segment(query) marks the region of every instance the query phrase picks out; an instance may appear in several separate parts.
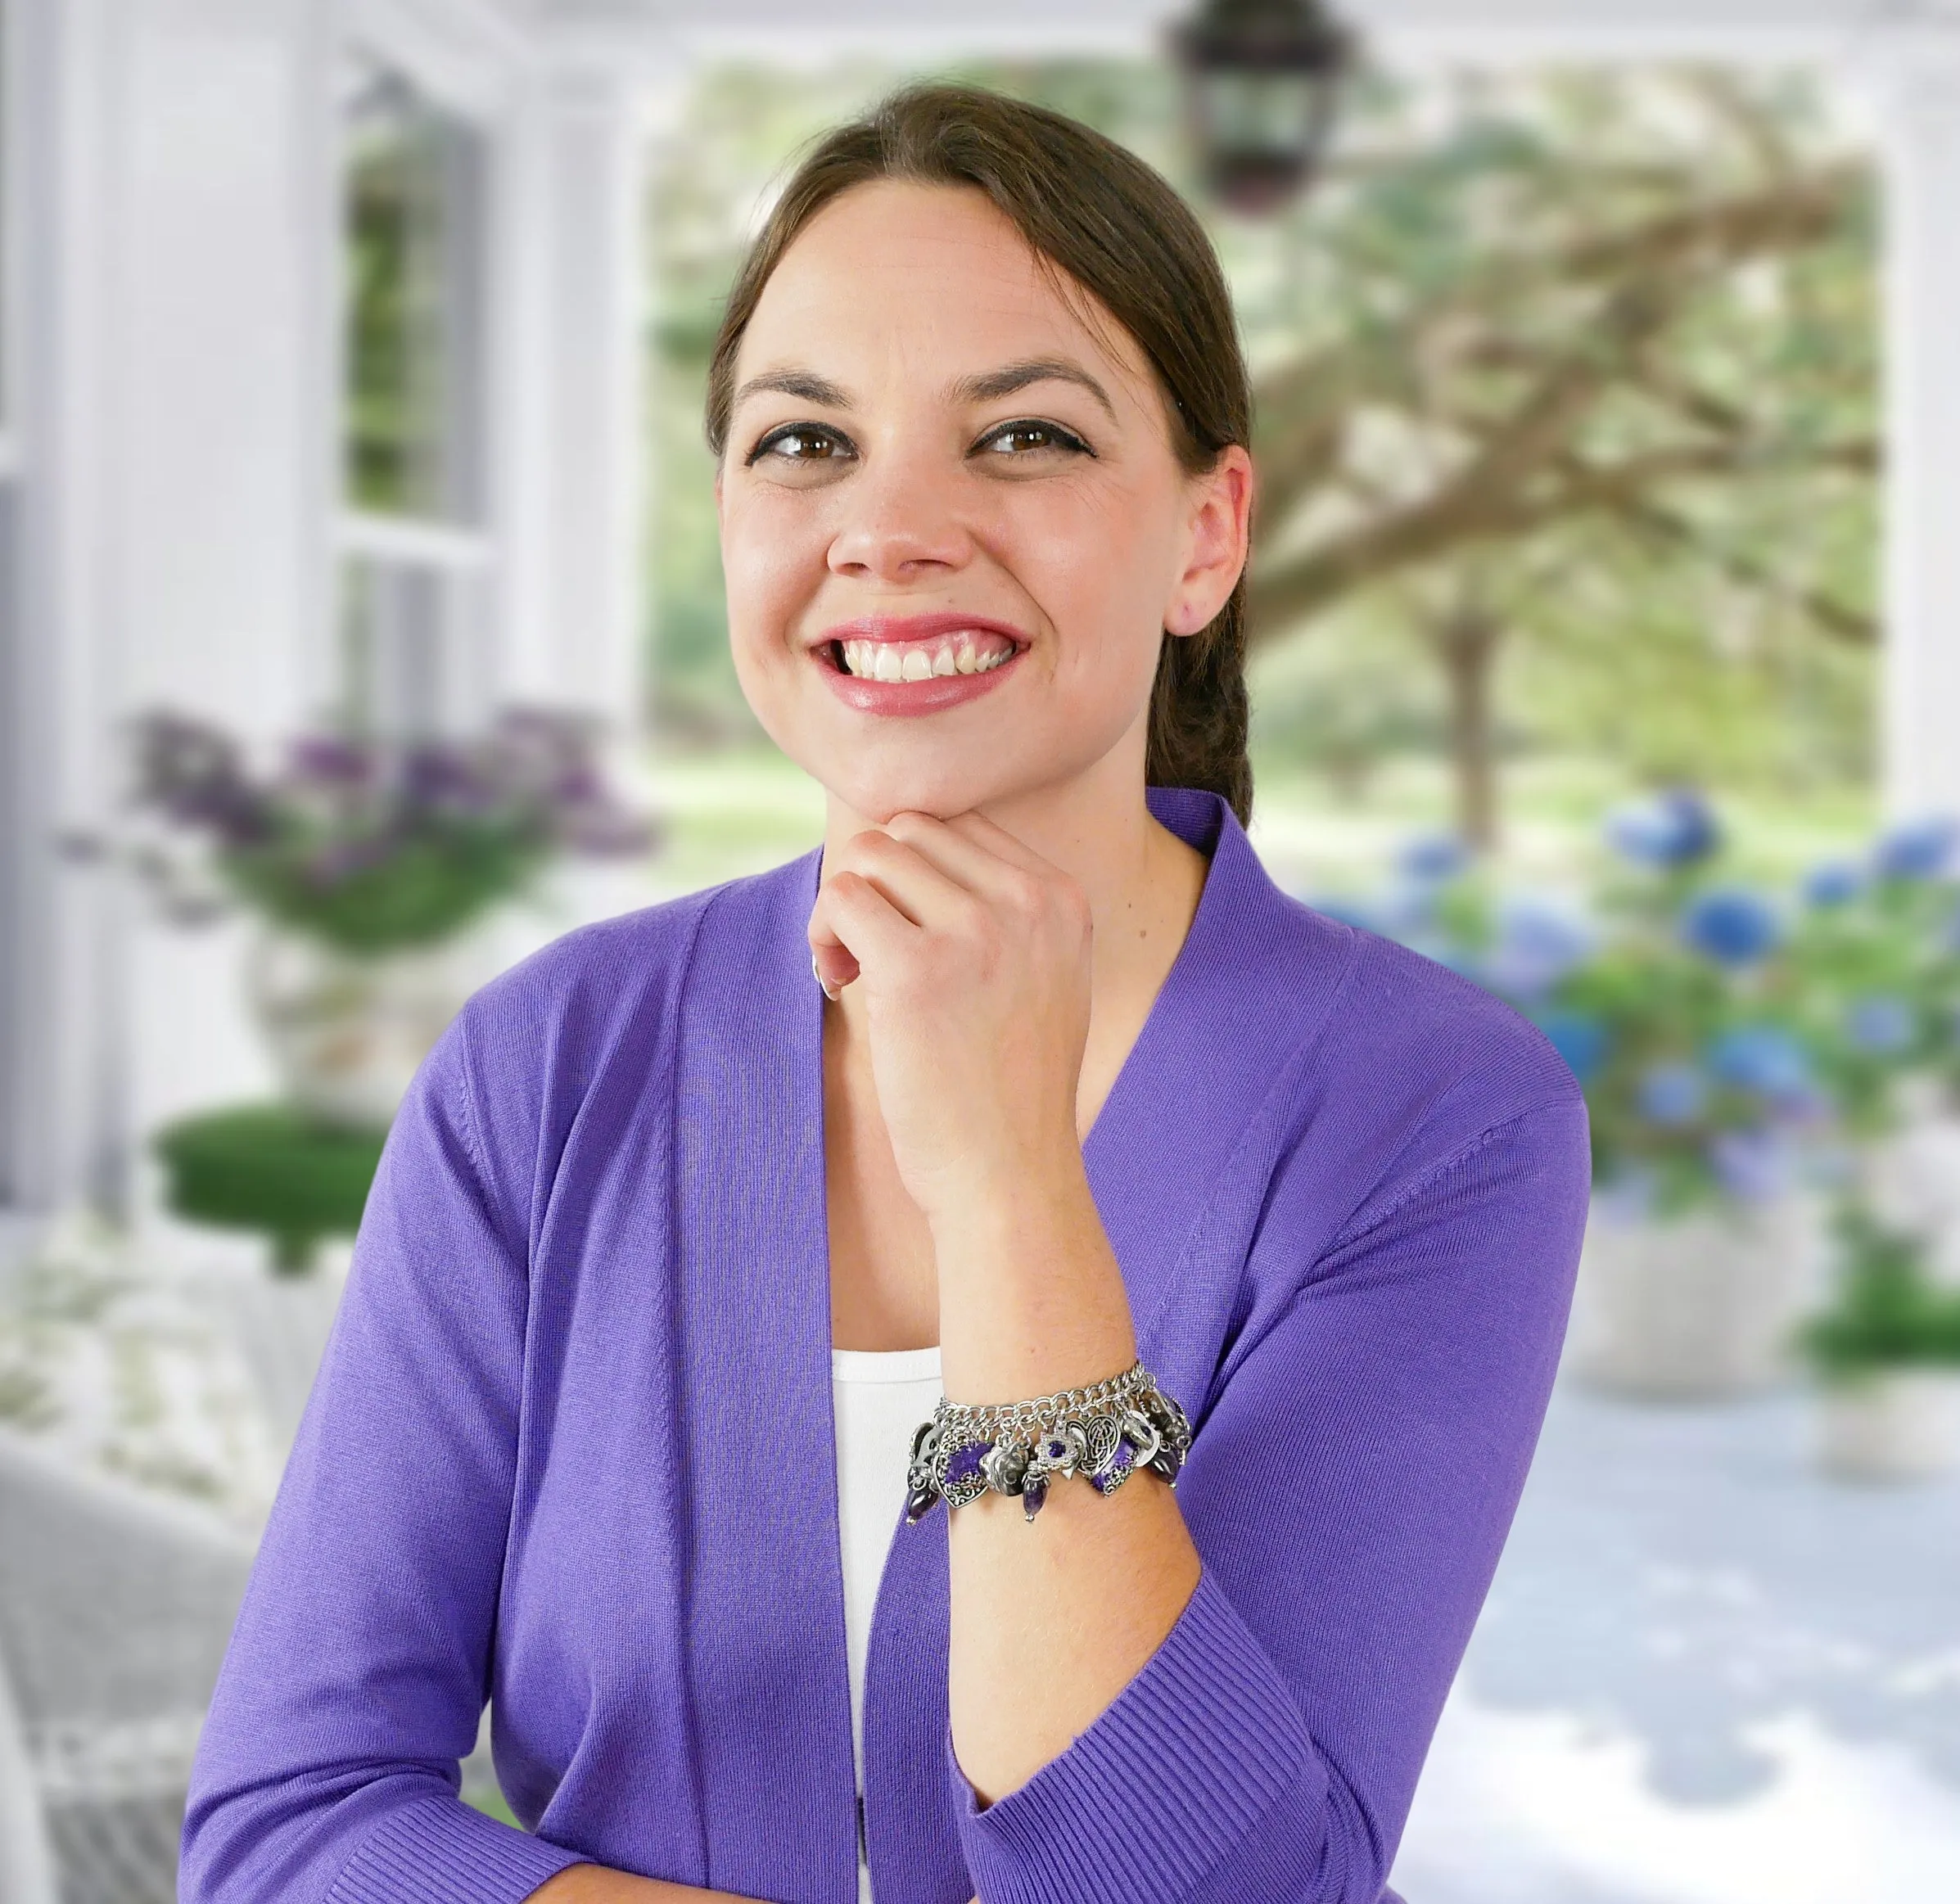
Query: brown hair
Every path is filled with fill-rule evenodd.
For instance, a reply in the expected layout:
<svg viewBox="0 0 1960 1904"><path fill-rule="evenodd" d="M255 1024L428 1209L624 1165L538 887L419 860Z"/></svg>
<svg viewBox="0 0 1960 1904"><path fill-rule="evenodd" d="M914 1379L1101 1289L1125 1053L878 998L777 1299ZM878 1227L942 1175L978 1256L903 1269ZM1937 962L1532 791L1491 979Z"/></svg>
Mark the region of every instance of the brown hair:
<svg viewBox="0 0 1960 1904"><path fill-rule="evenodd" d="M1014 224L1032 248L1099 299L1135 340L1161 382L1175 453L1190 474L1209 469L1228 444L1250 444L1250 391L1226 283L1214 250L1190 209L1162 176L1126 148L1064 115L979 88L924 83L896 91L865 116L824 135L796 169L745 257L732 287L713 348L707 385L705 431L718 460L725 449L737 350L765 284L789 245L824 205L855 185L883 179L978 188ZM1146 782L1216 791L1245 824L1253 797L1244 666L1245 580L1243 574L1222 610L1201 632L1163 638L1149 711Z"/></svg>

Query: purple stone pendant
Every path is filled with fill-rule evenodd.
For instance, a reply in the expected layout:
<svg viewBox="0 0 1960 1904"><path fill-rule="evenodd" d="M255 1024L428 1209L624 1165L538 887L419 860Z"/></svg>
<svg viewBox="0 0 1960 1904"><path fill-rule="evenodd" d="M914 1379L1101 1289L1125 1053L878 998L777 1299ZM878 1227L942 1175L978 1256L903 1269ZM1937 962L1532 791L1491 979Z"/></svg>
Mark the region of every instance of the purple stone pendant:
<svg viewBox="0 0 1960 1904"><path fill-rule="evenodd" d="M1032 1477L1024 1481L1022 1493L1024 1506L1024 1519L1031 1523L1044 1504L1048 1485L1045 1477Z"/></svg>
<svg viewBox="0 0 1960 1904"><path fill-rule="evenodd" d="M1100 1474L1092 1474L1090 1478L1100 1495L1106 1496L1113 1491L1127 1477L1131 1469L1134 1452L1126 1436L1119 1437L1106 1473Z"/></svg>
<svg viewBox="0 0 1960 1904"><path fill-rule="evenodd" d="M977 1442L964 1444L953 1453L946 1465L943 1492L950 1509L967 1505L987 1491L988 1484L981 1463L993 1444Z"/></svg>

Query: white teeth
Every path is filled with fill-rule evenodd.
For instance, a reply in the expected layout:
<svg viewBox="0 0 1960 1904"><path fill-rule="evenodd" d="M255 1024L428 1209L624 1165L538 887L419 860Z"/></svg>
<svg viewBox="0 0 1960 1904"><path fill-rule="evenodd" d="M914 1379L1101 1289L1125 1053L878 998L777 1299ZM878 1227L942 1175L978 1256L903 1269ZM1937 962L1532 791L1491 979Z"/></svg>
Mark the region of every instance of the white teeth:
<svg viewBox="0 0 1960 1904"><path fill-rule="evenodd" d="M850 641L842 643L846 669L854 676L892 682L922 680L939 676L989 671L1014 657L1014 648L998 649L982 657L978 654L973 637L969 634L931 651L922 647L906 647L901 652L894 644L867 641Z"/></svg>

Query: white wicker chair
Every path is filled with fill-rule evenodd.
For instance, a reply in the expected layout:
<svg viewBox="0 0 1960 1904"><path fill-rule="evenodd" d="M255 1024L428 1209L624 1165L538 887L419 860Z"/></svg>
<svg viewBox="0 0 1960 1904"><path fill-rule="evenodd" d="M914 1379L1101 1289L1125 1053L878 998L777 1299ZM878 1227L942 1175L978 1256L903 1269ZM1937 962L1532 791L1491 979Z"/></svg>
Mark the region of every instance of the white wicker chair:
<svg viewBox="0 0 1960 1904"><path fill-rule="evenodd" d="M70 1467L16 1433L0 1430L0 1904L169 1904L174 1898L178 1840L192 1754L251 1566L252 1543L190 1507Z"/></svg>

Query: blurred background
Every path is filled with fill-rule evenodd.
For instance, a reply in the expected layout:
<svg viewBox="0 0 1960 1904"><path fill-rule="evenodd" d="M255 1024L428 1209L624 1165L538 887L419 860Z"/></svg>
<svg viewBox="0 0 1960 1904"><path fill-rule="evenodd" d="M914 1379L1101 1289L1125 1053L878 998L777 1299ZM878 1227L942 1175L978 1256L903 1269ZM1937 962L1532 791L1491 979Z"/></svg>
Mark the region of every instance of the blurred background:
<svg viewBox="0 0 1960 1904"><path fill-rule="evenodd" d="M471 989L571 926L788 860L819 840L823 796L760 733L729 667L700 403L709 344L735 259L801 143L907 76L956 74L1062 108L1138 150L1199 206L1227 264L1257 383L1262 503L1253 575L1253 844L1289 892L1452 964L1542 1024L1587 1089L1596 1193L1566 1357L1518 1523L1435 1742L1394 1872L1409 1904L1873 1904L1960 1896L1960 15L1935 0L998 0L982 9L870 0L0 0L0 1904L168 1899L191 1751L251 1554L327 1333L380 1139L413 1066ZM464 1794L508 1817L481 1748Z"/></svg>

